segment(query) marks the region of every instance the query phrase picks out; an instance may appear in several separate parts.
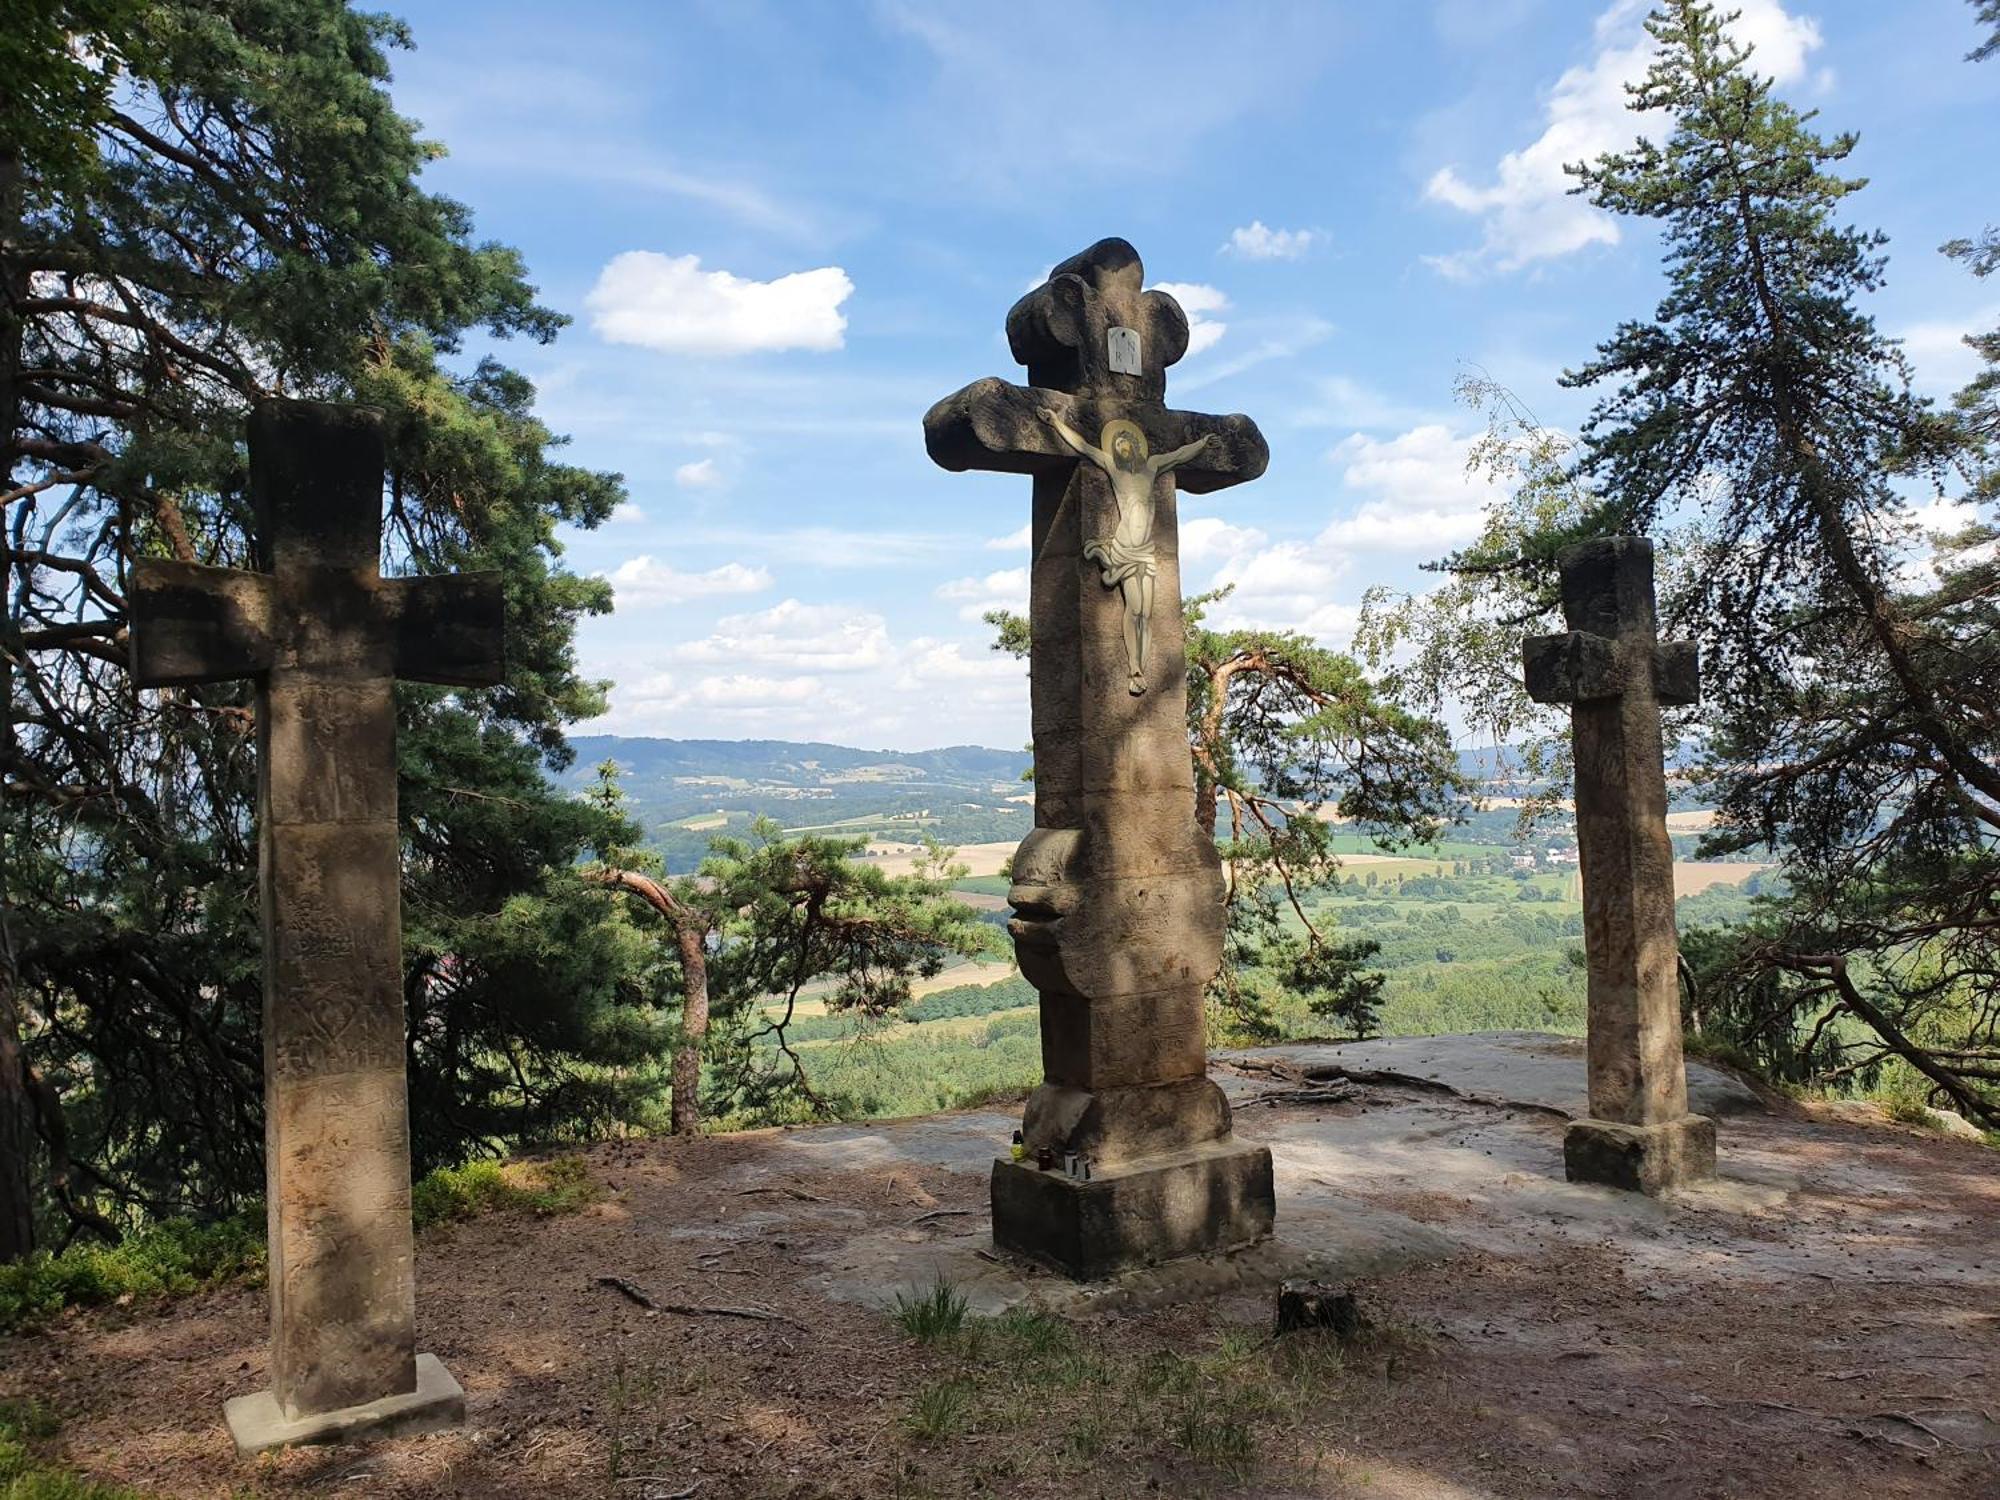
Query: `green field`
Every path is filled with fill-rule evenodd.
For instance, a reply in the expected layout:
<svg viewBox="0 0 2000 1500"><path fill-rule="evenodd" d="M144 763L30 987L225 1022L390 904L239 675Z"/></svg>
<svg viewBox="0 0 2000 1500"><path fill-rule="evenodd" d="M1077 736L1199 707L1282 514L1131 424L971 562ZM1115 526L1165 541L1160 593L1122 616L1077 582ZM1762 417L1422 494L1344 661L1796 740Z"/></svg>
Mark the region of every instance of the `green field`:
<svg viewBox="0 0 2000 1500"><path fill-rule="evenodd" d="M1310 910L1343 937L1369 936L1382 945L1378 965L1386 976L1381 1033L1406 1036L1516 1028L1581 1035L1585 1022L1582 922L1573 873L1435 875L1435 860L1351 867L1337 886L1314 896ZM1017 974L995 982L954 986L921 998L897 1018L861 1025L850 1017L802 1014L789 1030L817 1089L840 1100L854 1117L910 1115L1021 1095L1041 1079L1035 991ZM1740 917L1748 906L1748 889L1726 885L1679 902L1682 926ZM1329 1027L1296 997L1280 996L1272 1018L1286 1037L1323 1035ZM960 885L982 889L1003 877Z"/></svg>

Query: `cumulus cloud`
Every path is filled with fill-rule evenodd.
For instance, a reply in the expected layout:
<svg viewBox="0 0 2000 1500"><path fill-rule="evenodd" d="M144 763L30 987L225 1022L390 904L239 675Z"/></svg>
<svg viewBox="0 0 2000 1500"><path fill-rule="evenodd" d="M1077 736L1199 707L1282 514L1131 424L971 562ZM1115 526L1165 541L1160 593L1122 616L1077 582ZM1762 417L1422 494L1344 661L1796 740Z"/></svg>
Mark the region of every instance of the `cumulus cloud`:
<svg viewBox="0 0 2000 1500"><path fill-rule="evenodd" d="M1215 287L1204 284L1160 282L1149 289L1167 293L1177 301L1188 318L1190 334L1187 355L1192 356L1212 347L1225 335L1227 324L1211 316L1229 309L1230 304L1228 296Z"/></svg>
<svg viewBox="0 0 2000 1500"><path fill-rule="evenodd" d="M1248 260L1293 260L1301 258L1323 235L1318 231L1309 229L1291 230L1267 228L1260 220L1254 220L1249 226L1235 228L1220 250Z"/></svg>
<svg viewBox="0 0 2000 1500"><path fill-rule="evenodd" d="M1485 508L1501 491L1483 476L1467 472L1465 464L1474 436L1456 434L1443 425L1426 424L1385 440L1357 433L1335 447L1329 457L1341 468L1345 487L1366 497L1354 512L1331 523L1319 536L1322 545L1347 551L1436 553L1474 540L1480 529Z"/></svg>
<svg viewBox="0 0 2000 1500"><path fill-rule="evenodd" d="M719 270L703 271L697 255L670 256L648 251L628 251L615 256L604 268L585 300L595 330L608 341L682 354L731 355L794 349L824 351L842 348L847 320L839 309L855 289L845 270L835 266L803 271L760 282Z"/></svg>
<svg viewBox="0 0 2000 1500"><path fill-rule="evenodd" d="M986 550L1003 551L1012 551L1026 549L1032 544L1032 523L1024 523L1019 529L1004 536L987 539L983 545Z"/></svg>
<svg viewBox="0 0 2000 1500"><path fill-rule="evenodd" d="M764 567L732 562L701 572L685 572L668 564L655 562L648 554L630 558L607 575L614 589L617 604L623 608L685 603L695 599L757 592L772 586L772 577Z"/></svg>
<svg viewBox="0 0 2000 1500"><path fill-rule="evenodd" d="M949 581L937 587L936 594L940 599L958 602L960 618L977 622L989 611L1004 609L1020 613L1028 607L1029 570L1026 566L996 571L980 577L966 577Z"/></svg>
<svg viewBox="0 0 2000 1500"><path fill-rule="evenodd" d="M1544 131L1535 141L1500 158L1489 184L1478 185L1449 165L1434 173L1425 187L1426 198L1481 219L1484 235L1478 247L1425 259L1443 274L1462 279L1486 270L1510 271L1621 238L1616 220L1569 192L1575 184L1563 167L1627 147L1638 135L1662 140L1669 124L1662 113L1633 114L1624 85L1643 79L1655 53L1655 42L1642 28L1645 0L1617 0L1596 22L1592 57L1560 75L1544 104ZM1730 27L1736 41L1754 47L1753 67L1782 84L1798 79L1822 38L1816 21L1789 13L1782 0L1735 0L1741 16Z"/></svg>
<svg viewBox="0 0 2000 1500"><path fill-rule="evenodd" d="M642 508L635 503L628 501L617 504L607 519L608 524L637 524L646 521L646 515Z"/></svg>
<svg viewBox="0 0 2000 1500"><path fill-rule="evenodd" d="M1267 538L1259 529L1237 526L1218 517L1192 516L1182 520L1179 531L1179 550L1183 564L1238 556L1260 546Z"/></svg>
<svg viewBox="0 0 2000 1500"><path fill-rule="evenodd" d="M713 458L704 458L677 466L674 475L675 483L684 488L712 488L721 485L723 477Z"/></svg>
<svg viewBox="0 0 2000 1500"><path fill-rule="evenodd" d="M721 618L709 636L674 647L671 656L679 662L737 667L751 665L798 670L848 672L880 665L888 656L888 632L882 615L843 605L810 605L789 598L766 610Z"/></svg>

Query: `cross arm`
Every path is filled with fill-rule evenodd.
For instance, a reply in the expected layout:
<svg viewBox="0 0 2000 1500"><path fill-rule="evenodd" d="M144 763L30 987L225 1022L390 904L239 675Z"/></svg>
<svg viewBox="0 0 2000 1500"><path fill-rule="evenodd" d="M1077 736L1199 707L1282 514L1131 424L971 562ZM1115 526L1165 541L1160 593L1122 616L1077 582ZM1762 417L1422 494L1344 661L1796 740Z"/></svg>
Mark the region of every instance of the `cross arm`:
<svg viewBox="0 0 2000 1500"><path fill-rule="evenodd" d="M1629 682L1613 640L1591 632L1580 630L1528 638L1523 644L1524 673L1527 692L1534 701L1551 704L1603 702L1616 699L1626 691ZM1658 701L1664 705L1687 705L1699 700L1698 650L1693 642L1667 642L1652 648L1652 672Z"/></svg>
<svg viewBox="0 0 2000 1500"><path fill-rule="evenodd" d="M1654 667L1658 698L1663 705L1682 706L1698 703L1700 695L1699 660L1698 645L1693 642L1674 641L1659 644L1654 651Z"/></svg>
<svg viewBox="0 0 2000 1500"><path fill-rule="evenodd" d="M395 676L406 679L463 687L489 686L503 681L504 598L499 572L393 578L382 581L383 600L391 620Z"/></svg>
<svg viewBox="0 0 2000 1500"><path fill-rule="evenodd" d="M935 463L952 472L979 470L1033 474L1074 462L1076 456L1038 414L1042 406L1069 413L1071 398L1061 393L1016 385L993 376L975 382L936 403L924 417L925 447Z"/></svg>
<svg viewBox="0 0 2000 1500"><path fill-rule="evenodd" d="M1202 451L1173 471L1178 489L1192 493L1206 493L1254 480L1264 473L1269 461L1269 447L1255 421L1241 414L1217 415L1171 412L1167 415L1175 434L1168 446L1176 447L1208 438Z"/></svg>
<svg viewBox="0 0 2000 1500"><path fill-rule="evenodd" d="M275 653L273 643L274 588L270 575L169 560L145 559L134 564L128 582L130 672L136 687L158 687L258 676L271 666Z"/></svg>

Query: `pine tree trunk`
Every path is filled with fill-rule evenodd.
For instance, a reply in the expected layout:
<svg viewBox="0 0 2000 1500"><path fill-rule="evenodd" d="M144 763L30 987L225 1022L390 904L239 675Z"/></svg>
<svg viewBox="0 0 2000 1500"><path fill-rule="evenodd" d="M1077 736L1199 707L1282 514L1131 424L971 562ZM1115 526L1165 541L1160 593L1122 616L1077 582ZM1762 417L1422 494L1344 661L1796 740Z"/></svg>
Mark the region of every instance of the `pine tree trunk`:
<svg viewBox="0 0 2000 1500"><path fill-rule="evenodd" d="M12 946L5 931L0 929L0 1264L23 1258L34 1248L30 1163L32 1122L19 1014L15 1000ZM19 420L17 381L23 333L21 319L11 311L17 296L26 291L26 280L14 263L13 247L19 236L22 209L20 160L17 151L0 147L0 488L12 490ZM12 672L0 661L0 772L11 763L15 744ZM4 923L7 892L0 890L0 923ZM10 619L4 630L11 637L15 625Z"/></svg>
<svg viewBox="0 0 2000 1500"><path fill-rule="evenodd" d="M701 1126L700 1082L705 1039L709 1024L709 997L704 942L707 930L699 923L675 923L684 979L682 1041L672 1058L671 1129L676 1136L697 1134Z"/></svg>
<svg viewBox="0 0 2000 1500"><path fill-rule="evenodd" d="M0 1265L23 1258L34 1249L30 1160L33 1135L21 1036L12 986L12 976L4 954L0 954Z"/></svg>

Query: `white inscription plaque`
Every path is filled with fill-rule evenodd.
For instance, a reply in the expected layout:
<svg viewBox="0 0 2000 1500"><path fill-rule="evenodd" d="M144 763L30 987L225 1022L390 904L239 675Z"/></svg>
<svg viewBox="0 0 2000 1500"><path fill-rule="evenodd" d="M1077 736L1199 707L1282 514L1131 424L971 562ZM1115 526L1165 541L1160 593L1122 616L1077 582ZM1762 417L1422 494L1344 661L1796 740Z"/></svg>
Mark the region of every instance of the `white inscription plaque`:
<svg viewBox="0 0 2000 1500"><path fill-rule="evenodd" d="M1112 371L1136 376L1142 373L1140 359L1140 338L1137 331L1129 327L1113 326L1108 331L1108 343L1109 363Z"/></svg>

